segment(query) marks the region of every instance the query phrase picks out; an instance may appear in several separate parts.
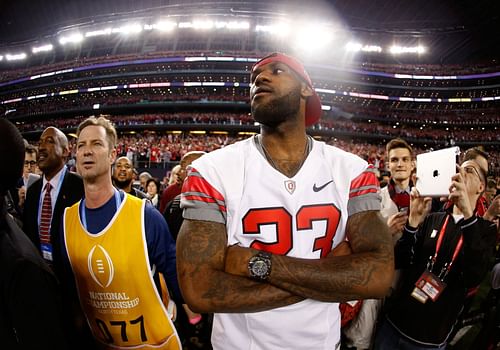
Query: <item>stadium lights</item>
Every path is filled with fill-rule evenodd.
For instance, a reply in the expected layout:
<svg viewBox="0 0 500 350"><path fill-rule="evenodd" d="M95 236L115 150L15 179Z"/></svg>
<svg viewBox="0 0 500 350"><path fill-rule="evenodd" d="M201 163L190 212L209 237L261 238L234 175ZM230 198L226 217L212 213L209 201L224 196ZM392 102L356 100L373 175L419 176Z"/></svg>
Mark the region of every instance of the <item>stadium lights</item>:
<svg viewBox="0 0 500 350"><path fill-rule="evenodd" d="M284 23L277 23L279 24L261 25L256 25L255 31L258 32L268 33L280 36L287 36L290 31L290 27L288 24Z"/></svg>
<svg viewBox="0 0 500 350"><path fill-rule="evenodd" d="M90 31L85 33L85 37L93 37L97 36L110 35L112 32L112 28L106 28L100 30Z"/></svg>
<svg viewBox="0 0 500 350"><path fill-rule="evenodd" d="M179 28L184 28L188 29L190 28L198 30L205 30L212 29L214 26L214 22L209 20L196 20L192 22L180 22L179 24Z"/></svg>
<svg viewBox="0 0 500 350"><path fill-rule="evenodd" d="M84 38L82 34L80 33L75 33L65 36L61 36L59 39L59 43L62 45L64 45L68 43L77 43L82 42Z"/></svg>
<svg viewBox="0 0 500 350"><path fill-rule="evenodd" d="M3 55L0 55L0 61L3 61L4 57Z"/></svg>
<svg viewBox="0 0 500 350"><path fill-rule="evenodd" d="M296 45L300 48L307 50L309 52L323 48L326 48L333 38L332 34L331 29L323 25L308 25L298 33L296 39Z"/></svg>
<svg viewBox="0 0 500 350"><path fill-rule="evenodd" d="M395 45L394 45L389 48L390 53L395 55L399 54L412 53L422 54L425 53L426 49L422 46L407 47Z"/></svg>
<svg viewBox="0 0 500 350"><path fill-rule="evenodd" d="M177 27L177 23L176 22L166 21L161 21L152 25L152 29L155 29L159 31L171 31Z"/></svg>
<svg viewBox="0 0 500 350"><path fill-rule="evenodd" d="M20 53L18 54L6 54L6 56L5 56L7 61L23 60L26 59L27 55L26 53Z"/></svg>
<svg viewBox="0 0 500 350"><path fill-rule="evenodd" d="M250 24L248 22L244 21L232 21L230 22L219 21L215 22L215 28L218 29L242 30L248 29L250 28Z"/></svg>
<svg viewBox="0 0 500 350"><path fill-rule="evenodd" d="M376 45L362 45L361 43L353 42L349 42L346 46L346 50L350 52L357 52L361 51L366 52L375 52L379 53L382 52L382 48L380 46Z"/></svg>
<svg viewBox="0 0 500 350"><path fill-rule="evenodd" d="M39 53L40 52L45 52L53 50L53 45L51 44L47 44L42 46L34 47L32 49L32 53L35 54Z"/></svg>
<svg viewBox="0 0 500 350"><path fill-rule="evenodd" d="M143 27L141 25L137 24L132 24L128 25L125 25L120 27L116 27L112 28L111 32L114 33L129 34L133 34L141 32L143 29Z"/></svg>

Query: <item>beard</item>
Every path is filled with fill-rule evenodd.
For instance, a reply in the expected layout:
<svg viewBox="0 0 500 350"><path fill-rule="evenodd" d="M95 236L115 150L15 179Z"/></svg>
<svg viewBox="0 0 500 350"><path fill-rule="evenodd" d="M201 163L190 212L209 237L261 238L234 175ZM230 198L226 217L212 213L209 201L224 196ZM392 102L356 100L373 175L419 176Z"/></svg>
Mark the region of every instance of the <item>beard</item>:
<svg viewBox="0 0 500 350"><path fill-rule="evenodd" d="M296 90L286 95L274 99L267 103L251 104L251 112L254 119L261 124L270 127L275 127L284 122L294 120L292 119L297 119L297 114L300 107L300 91Z"/></svg>
<svg viewBox="0 0 500 350"><path fill-rule="evenodd" d="M116 187L120 189L124 189L128 187L132 181L132 179L128 179L123 181L121 181L115 178L113 178L114 183Z"/></svg>

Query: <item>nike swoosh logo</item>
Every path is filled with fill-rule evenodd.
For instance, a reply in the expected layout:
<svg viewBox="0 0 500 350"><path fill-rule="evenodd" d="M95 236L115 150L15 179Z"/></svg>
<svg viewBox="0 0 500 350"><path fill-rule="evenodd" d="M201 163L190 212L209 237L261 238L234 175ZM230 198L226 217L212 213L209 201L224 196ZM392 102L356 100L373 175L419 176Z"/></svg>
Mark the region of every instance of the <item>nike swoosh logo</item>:
<svg viewBox="0 0 500 350"><path fill-rule="evenodd" d="M321 186L317 187L316 188L316 184L313 184L313 190L314 192L318 192L325 188L328 185L334 181L332 180L329 181Z"/></svg>

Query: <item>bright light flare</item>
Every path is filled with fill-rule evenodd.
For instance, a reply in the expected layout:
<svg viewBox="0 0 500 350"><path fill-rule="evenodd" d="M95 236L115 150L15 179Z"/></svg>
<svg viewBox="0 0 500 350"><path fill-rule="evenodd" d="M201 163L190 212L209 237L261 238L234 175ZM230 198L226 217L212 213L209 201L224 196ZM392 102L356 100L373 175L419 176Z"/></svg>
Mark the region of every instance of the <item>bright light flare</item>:
<svg viewBox="0 0 500 350"><path fill-rule="evenodd" d="M183 22L179 23L179 28L188 28L199 30L206 30L213 29L214 27L214 22L210 20L196 20L192 22Z"/></svg>
<svg viewBox="0 0 500 350"><path fill-rule="evenodd" d="M381 47L377 45L367 45L369 44L364 45L360 43L354 42L349 42L346 46L346 51L351 52L360 52L358 51L367 52L376 52L378 53L382 52L382 47Z"/></svg>
<svg viewBox="0 0 500 350"><path fill-rule="evenodd" d="M6 54L6 60L9 61L23 60L27 58L27 54L25 53L20 53L16 54Z"/></svg>
<svg viewBox="0 0 500 350"><path fill-rule="evenodd" d="M323 25L310 25L306 26L297 33L296 40L296 46L307 51L323 49L327 47L333 39L333 33L330 27Z"/></svg>
<svg viewBox="0 0 500 350"><path fill-rule="evenodd" d="M290 32L290 25L286 23L276 23L278 24L260 25L256 25L256 27L255 31L258 32L267 33L282 37L287 36Z"/></svg>
<svg viewBox="0 0 500 350"><path fill-rule="evenodd" d="M112 33L119 33L127 35L128 34L134 34L142 32L143 28L140 24L128 24L130 25L126 25L119 27L112 28Z"/></svg>
<svg viewBox="0 0 500 350"><path fill-rule="evenodd" d="M215 23L215 28L218 29L240 30L247 30L250 28L250 24L248 22L244 21L232 21L228 22L222 21L218 21L216 22Z"/></svg>
<svg viewBox="0 0 500 350"><path fill-rule="evenodd" d="M83 35L80 33L74 33L66 36L62 36L59 38L59 42L62 46L63 45L70 43L79 43L83 41L84 39Z"/></svg>
<svg viewBox="0 0 500 350"><path fill-rule="evenodd" d="M37 47L33 47L32 49L32 53L35 54L39 53L40 52L47 52L53 50L53 45L51 44L45 44L47 45L42 45Z"/></svg>
<svg viewBox="0 0 500 350"><path fill-rule="evenodd" d="M389 48L389 52L394 55L410 53L422 54L426 52L426 51L425 47L419 45L419 46L408 47L396 45L394 45Z"/></svg>
<svg viewBox="0 0 500 350"><path fill-rule="evenodd" d="M109 27L104 29L99 30L91 31L85 33L85 37L94 37L99 36L110 35L112 32L112 28Z"/></svg>
<svg viewBox="0 0 500 350"><path fill-rule="evenodd" d="M164 31L162 32L170 31L174 30L177 26L177 24L176 22L166 21L161 21L152 25L153 29L155 29L159 31Z"/></svg>

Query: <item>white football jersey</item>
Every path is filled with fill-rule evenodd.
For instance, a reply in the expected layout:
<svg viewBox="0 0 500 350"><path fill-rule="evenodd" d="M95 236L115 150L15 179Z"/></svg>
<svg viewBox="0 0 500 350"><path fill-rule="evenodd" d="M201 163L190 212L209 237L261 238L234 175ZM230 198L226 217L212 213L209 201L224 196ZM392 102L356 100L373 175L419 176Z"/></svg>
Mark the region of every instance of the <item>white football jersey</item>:
<svg viewBox="0 0 500 350"><path fill-rule="evenodd" d="M189 219L214 221L226 224L228 245L236 244L291 257L318 259L326 256L336 245L345 240L345 229L348 216L366 210L380 210L378 180L363 159L339 149L311 139L312 148L300 170L294 177L289 178L272 167L266 159L255 136L201 157L192 164L193 168L184 186L181 204L184 209L184 217ZM262 312L250 313L215 314L212 336L213 349L267 349L335 349L340 340L340 316L338 303L328 303L307 299L299 303Z"/></svg>

